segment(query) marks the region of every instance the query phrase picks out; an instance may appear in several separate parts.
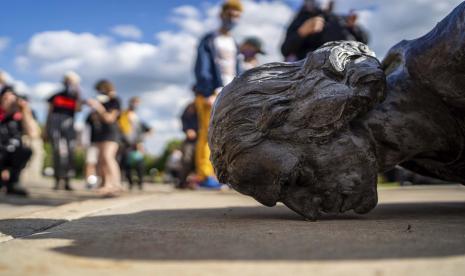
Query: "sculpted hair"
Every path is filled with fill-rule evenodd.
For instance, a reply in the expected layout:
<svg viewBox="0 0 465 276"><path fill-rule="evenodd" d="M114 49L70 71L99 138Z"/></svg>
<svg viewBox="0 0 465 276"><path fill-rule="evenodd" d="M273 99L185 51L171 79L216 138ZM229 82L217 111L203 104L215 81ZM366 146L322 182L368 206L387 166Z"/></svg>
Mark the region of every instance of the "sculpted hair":
<svg viewBox="0 0 465 276"><path fill-rule="evenodd" d="M209 142L211 150L211 159L221 182L227 183L227 166L240 154L267 139L279 142L296 141L300 143L324 142L329 136L346 125L350 121L361 114L365 113L384 98L385 78L379 62L366 45L356 42L331 42L309 55L306 60L295 63L273 63L264 65L246 72L225 88L218 98L212 113L209 135Z"/></svg>

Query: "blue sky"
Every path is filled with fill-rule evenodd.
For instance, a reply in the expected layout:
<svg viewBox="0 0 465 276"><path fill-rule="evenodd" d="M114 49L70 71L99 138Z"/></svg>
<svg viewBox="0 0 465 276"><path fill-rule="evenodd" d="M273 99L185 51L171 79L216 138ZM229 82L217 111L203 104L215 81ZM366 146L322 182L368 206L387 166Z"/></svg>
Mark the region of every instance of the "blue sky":
<svg viewBox="0 0 465 276"><path fill-rule="evenodd" d="M65 71L74 70L82 76L83 97L92 97L95 93L92 87L96 80L105 77L115 82L120 96L124 100L134 95L140 95L143 103L138 113L155 128L155 134L147 143L148 150L156 154L161 151L165 142L173 137L182 138L178 117L184 106L193 98L189 88L193 83L192 68L197 41L203 34L215 28L218 23L219 0L158 0L79 0L73 1L59 0L16 0L1 2L0 29L0 69L7 72L18 89L30 96L33 105L42 120L45 116L45 98L60 89L60 79ZM369 45L381 59L391 46L403 39L411 39L423 35L456 6L462 0L338 0L336 4L336 12L346 13L353 8L359 11L360 24L369 31L371 38ZM303 0L243 0L245 9L241 22L233 34L239 42L247 36L258 36L264 43L267 56L261 57L261 63L282 60L279 49L286 28Z"/></svg>
<svg viewBox="0 0 465 276"><path fill-rule="evenodd" d="M170 30L177 27L170 20L169 15L174 8L183 5L190 5L201 6L208 5L208 2L191 0L171 0L167 1L141 0L84 0L74 1L52 0L17 0L13 1L2 1L1 7L3 11L0 17L0 35L10 38L10 45L14 44L21 48L21 44L26 42L33 34L41 31L60 30L69 30L76 33L87 32L98 34L108 34L112 26L123 24L129 24L137 26L146 34L139 40L144 41L154 41L153 34L163 30ZM17 73L12 63L18 48L8 47L0 56L3 69L13 73Z"/></svg>
<svg viewBox="0 0 465 276"><path fill-rule="evenodd" d="M108 34L112 26L127 24L136 26L145 34L137 41L154 42L153 34L165 30L173 30L177 27L170 19L170 15L173 9L180 6L187 5L195 6L201 9L206 9L220 1L190 0L171 0L167 1L157 0L81 0L77 1L47 0L36 1L32 0L17 0L13 1L2 1L2 10L4 11L0 17L0 36L9 38L9 46L13 45L16 47L7 47L0 55L0 67L14 75L20 75L25 81L39 81L34 73L19 72L14 65L14 59L16 55L31 36L38 32L56 30L67 30L78 33L87 32L95 34ZM284 0L286 4L293 9L297 9L300 5L301 0Z"/></svg>

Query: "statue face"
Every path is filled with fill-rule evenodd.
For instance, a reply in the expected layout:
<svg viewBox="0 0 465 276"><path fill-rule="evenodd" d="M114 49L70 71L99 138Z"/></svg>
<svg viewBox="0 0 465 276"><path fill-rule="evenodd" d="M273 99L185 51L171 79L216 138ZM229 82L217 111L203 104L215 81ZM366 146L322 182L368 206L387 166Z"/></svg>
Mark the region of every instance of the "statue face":
<svg viewBox="0 0 465 276"><path fill-rule="evenodd" d="M233 188L242 193L253 197L261 203L267 206L274 206L277 202L281 202L291 209L305 217L311 219L317 218L321 213L335 213L353 210L358 213L366 213L376 206L377 202L376 184L377 178L377 167L374 152L365 133L348 129L335 136L330 142L321 145L313 144L296 144L265 142L237 158L231 165L229 169L229 181Z"/></svg>
<svg viewBox="0 0 465 276"><path fill-rule="evenodd" d="M352 42L335 42L317 50L303 63L292 65L273 64L256 69L241 77L225 88L216 103L210 128L210 142L214 164L220 180L242 193L253 197L265 206L273 206L280 201L296 212L310 219L316 219L320 213L335 213L353 210L358 213L366 213L376 206L377 162L369 133L357 120L384 98L385 77L379 63L364 44Z"/></svg>

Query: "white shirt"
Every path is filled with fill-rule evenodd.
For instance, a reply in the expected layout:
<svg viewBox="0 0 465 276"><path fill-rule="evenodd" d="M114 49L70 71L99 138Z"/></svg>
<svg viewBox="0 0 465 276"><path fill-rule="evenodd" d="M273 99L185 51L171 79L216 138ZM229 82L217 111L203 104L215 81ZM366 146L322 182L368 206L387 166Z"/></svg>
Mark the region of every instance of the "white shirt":
<svg viewBox="0 0 465 276"><path fill-rule="evenodd" d="M224 87L231 82L237 74L236 69L236 65L237 47L235 41L233 37L228 35L219 34L214 40L214 46L216 51L215 62L219 67Z"/></svg>

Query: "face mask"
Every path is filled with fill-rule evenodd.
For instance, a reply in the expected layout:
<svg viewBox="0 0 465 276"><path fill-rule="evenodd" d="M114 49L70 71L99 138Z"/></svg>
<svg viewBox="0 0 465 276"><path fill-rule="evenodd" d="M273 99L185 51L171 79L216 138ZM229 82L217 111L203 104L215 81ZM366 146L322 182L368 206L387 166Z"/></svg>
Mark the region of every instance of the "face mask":
<svg viewBox="0 0 465 276"><path fill-rule="evenodd" d="M236 21L232 19L228 18L229 19L223 19L222 22L222 28L228 31L232 30L233 28L237 26L237 21Z"/></svg>
<svg viewBox="0 0 465 276"><path fill-rule="evenodd" d="M103 104L108 102L110 100L109 96L102 94L98 94L96 97L97 101L98 101Z"/></svg>
<svg viewBox="0 0 465 276"><path fill-rule="evenodd" d="M306 0L304 3L305 6L308 11L311 11L318 7L318 2L314 0Z"/></svg>
<svg viewBox="0 0 465 276"><path fill-rule="evenodd" d="M252 58L257 54L256 51L252 50L243 50L242 53L245 58Z"/></svg>

